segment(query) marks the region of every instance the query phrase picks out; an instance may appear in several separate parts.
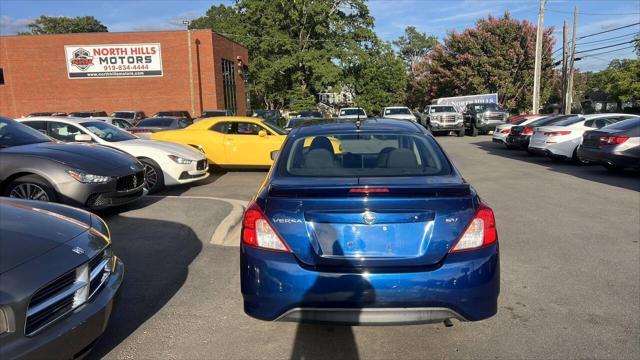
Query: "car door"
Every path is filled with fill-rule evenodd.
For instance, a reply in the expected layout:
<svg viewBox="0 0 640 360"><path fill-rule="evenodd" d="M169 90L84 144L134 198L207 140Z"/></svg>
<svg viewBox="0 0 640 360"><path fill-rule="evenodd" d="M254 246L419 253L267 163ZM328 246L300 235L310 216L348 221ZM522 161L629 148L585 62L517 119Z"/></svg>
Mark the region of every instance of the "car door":
<svg viewBox="0 0 640 360"><path fill-rule="evenodd" d="M282 137L275 134L268 129L257 123L240 121L234 122L230 132L225 135L224 146L224 150L227 164L231 165L248 166L270 166L273 161L271 158L271 152L279 149L282 143ZM263 136L260 136L261 131L264 131Z"/></svg>
<svg viewBox="0 0 640 360"><path fill-rule="evenodd" d="M195 137L192 141L202 147L209 161L209 162L220 165L226 165L227 163L226 151L224 149L225 135L231 132L233 126L233 122L217 122L211 126L207 131L197 131Z"/></svg>

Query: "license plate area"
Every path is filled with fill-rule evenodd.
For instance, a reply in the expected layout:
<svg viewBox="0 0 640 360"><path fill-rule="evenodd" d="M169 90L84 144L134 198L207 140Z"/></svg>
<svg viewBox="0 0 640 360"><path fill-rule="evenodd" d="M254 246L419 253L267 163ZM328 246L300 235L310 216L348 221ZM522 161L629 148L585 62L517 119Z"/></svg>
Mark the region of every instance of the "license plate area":
<svg viewBox="0 0 640 360"><path fill-rule="evenodd" d="M393 224L377 224L373 225L328 223L315 223L312 227L312 239L317 245L316 251L321 258L341 258L356 259L375 258L379 259L386 258L413 258L422 256L426 250L431 233L432 221L428 222L420 222Z"/></svg>

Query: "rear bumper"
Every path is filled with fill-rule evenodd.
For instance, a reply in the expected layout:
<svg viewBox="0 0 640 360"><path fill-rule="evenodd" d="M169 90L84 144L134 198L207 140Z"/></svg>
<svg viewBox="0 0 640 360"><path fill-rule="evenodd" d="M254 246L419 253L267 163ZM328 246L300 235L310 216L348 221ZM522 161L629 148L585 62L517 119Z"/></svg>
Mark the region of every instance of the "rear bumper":
<svg viewBox="0 0 640 360"><path fill-rule="evenodd" d="M123 279L124 271L124 266L122 262L118 261L114 272L95 298L41 332L36 335L28 337L23 336L11 342L5 343L0 339L0 359L16 359L21 358L46 359L54 357L62 359L81 358L87 354L95 344L106 328L113 308L115 299Z"/></svg>
<svg viewBox="0 0 640 360"><path fill-rule="evenodd" d="M300 321L351 324L406 324L440 322L446 319L455 318L460 320L475 321L485 319L496 314L499 289L499 258L498 245L479 250L449 255L437 267L426 269L419 268L382 273L368 273L365 268L357 272L341 272L315 271L301 266L293 254L267 251L241 245L241 284L245 312L252 317L263 320Z"/></svg>
<svg viewBox="0 0 640 360"><path fill-rule="evenodd" d="M611 165L619 167L640 168L640 158L626 155L599 148L591 148L580 146L577 151L578 156L582 159L590 162L605 165Z"/></svg>
<svg viewBox="0 0 640 360"><path fill-rule="evenodd" d="M517 136L509 135L506 139L506 144L510 146L525 149L528 147L529 143L530 137L525 135L521 135Z"/></svg>

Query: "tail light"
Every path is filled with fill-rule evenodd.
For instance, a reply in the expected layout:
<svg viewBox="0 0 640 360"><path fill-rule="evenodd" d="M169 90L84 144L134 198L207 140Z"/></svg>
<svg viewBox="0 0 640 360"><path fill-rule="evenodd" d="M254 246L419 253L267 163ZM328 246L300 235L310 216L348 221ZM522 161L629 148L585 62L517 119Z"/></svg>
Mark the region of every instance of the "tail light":
<svg viewBox="0 0 640 360"><path fill-rule="evenodd" d="M369 188L365 187L363 188L352 188L350 189L350 193L362 193L366 194L373 193L388 193L390 189L386 188Z"/></svg>
<svg viewBox="0 0 640 360"><path fill-rule="evenodd" d="M629 136L601 136L599 140L601 145L614 145L621 144L628 140Z"/></svg>
<svg viewBox="0 0 640 360"><path fill-rule="evenodd" d="M532 135L533 133L533 127L527 127L529 126L525 127L524 127L522 131L522 135Z"/></svg>
<svg viewBox="0 0 640 360"><path fill-rule="evenodd" d="M245 245L271 250L287 252L291 252L291 251L278 234L257 204L252 203L245 212L243 220L242 241Z"/></svg>
<svg viewBox="0 0 640 360"><path fill-rule="evenodd" d="M571 131L553 131L549 132L543 132L543 135L546 136L558 136L567 135L571 134Z"/></svg>
<svg viewBox="0 0 640 360"><path fill-rule="evenodd" d="M467 227L465 231L450 252L458 252L479 249L491 245L497 241L497 232L493 210L484 203L480 203L479 208L474 217Z"/></svg>
<svg viewBox="0 0 640 360"><path fill-rule="evenodd" d="M503 134L508 134L510 133L510 129L504 129L499 132Z"/></svg>
<svg viewBox="0 0 640 360"><path fill-rule="evenodd" d="M129 132L134 133L142 133L151 132L150 130L146 129L128 129Z"/></svg>

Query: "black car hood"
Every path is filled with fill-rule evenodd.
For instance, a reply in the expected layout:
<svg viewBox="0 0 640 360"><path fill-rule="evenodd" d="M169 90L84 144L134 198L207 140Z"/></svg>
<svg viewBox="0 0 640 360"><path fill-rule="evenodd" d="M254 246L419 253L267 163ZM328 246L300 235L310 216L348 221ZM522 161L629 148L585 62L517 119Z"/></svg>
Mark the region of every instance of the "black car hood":
<svg viewBox="0 0 640 360"><path fill-rule="evenodd" d="M59 205L43 203L41 207L39 202L18 200L2 198L0 202L0 274L16 267L49 251L71 240L89 229L91 222L91 214L84 211ZM52 207L60 207L60 211Z"/></svg>
<svg viewBox="0 0 640 360"><path fill-rule="evenodd" d="M3 149L3 152L34 156L50 159L66 165L70 167L83 170L99 175L110 175L106 171L133 165L135 159L131 156L121 151L98 145L88 144L71 144L51 142L46 142L19 146Z"/></svg>

